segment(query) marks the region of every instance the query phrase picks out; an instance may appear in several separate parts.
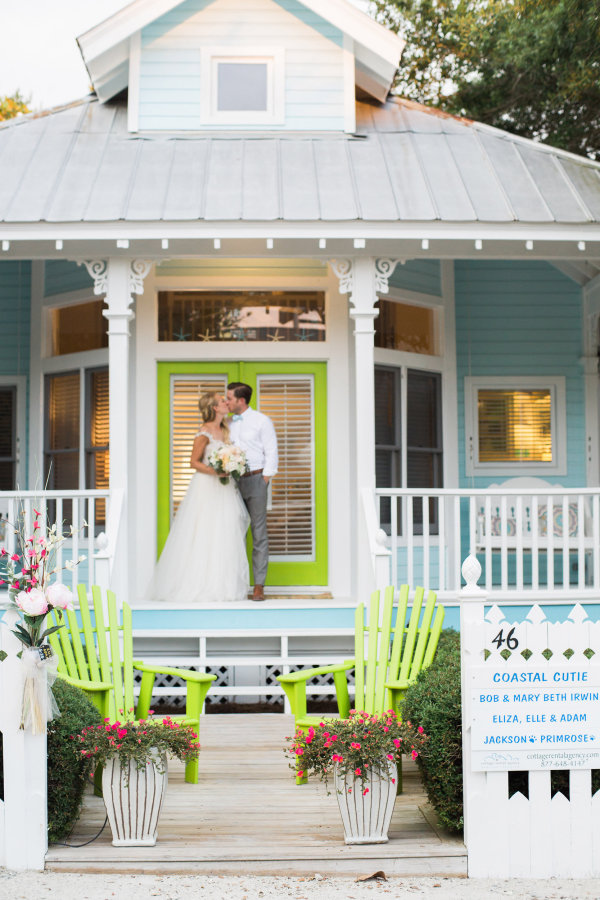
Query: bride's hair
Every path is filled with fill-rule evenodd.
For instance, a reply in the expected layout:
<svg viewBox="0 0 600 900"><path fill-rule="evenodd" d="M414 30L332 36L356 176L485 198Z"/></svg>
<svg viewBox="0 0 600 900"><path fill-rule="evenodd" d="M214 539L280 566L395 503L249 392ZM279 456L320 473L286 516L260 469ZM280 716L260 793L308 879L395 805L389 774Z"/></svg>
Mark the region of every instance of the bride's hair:
<svg viewBox="0 0 600 900"><path fill-rule="evenodd" d="M216 391L210 391L201 395L199 399L198 405L202 420L204 424L214 421L216 417L215 409L218 399L221 395ZM221 423L221 428L224 434L225 440L229 440L229 427L224 419Z"/></svg>

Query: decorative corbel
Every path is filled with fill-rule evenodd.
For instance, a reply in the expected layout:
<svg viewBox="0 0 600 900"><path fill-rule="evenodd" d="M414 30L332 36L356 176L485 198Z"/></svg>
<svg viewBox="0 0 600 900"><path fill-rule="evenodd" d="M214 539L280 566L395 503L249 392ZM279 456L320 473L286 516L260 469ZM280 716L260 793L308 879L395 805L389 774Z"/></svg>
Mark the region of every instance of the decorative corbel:
<svg viewBox="0 0 600 900"><path fill-rule="evenodd" d="M94 282L94 295L106 294L108 285L108 260L78 260L76 265L84 265L89 275Z"/></svg>
<svg viewBox="0 0 600 900"><path fill-rule="evenodd" d="M339 290L341 294L353 293L354 283L354 268L352 259L334 259L330 261L332 269L339 281Z"/></svg>
<svg viewBox="0 0 600 900"><path fill-rule="evenodd" d="M405 260L382 258L377 258L375 262L375 280L377 293L388 293L389 289L389 280L393 273L396 267L399 263L403 264Z"/></svg>
<svg viewBox="0 0 600 900"><path fill-rule="evenodd" d="M144 289L143 284L144 280L148 274L152 266L152 261L137 259L131 261L129 277L129 289L131 294L142 294Z"/></svg>

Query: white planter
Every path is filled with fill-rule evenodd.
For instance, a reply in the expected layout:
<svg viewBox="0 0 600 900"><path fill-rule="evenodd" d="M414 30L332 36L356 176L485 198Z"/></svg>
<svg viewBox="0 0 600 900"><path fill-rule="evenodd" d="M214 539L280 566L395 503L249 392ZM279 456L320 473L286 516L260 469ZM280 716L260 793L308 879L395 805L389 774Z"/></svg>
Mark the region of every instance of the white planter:
<svg viewBox="0 0 600 900"><path fill-rule="evenodd" d="M334 780L339 807L343 823L346 844L384 843L388 841L388 832L397 792L397 769L395 764L388 760L383 760L380 768L371 770L370 774L363 781L350 772L344 778L338 773L337 766L334 775ZM362 795L367 787L369 792Z"/></svg>
<svg viewBox="0 0 600 900"><path fill-rule="evenodd" d="M167 760L164 756L161 761L162 775L158 770L156 764L151 761L147 762L145 769L139 770L133 762L122 768L117 755L107 762L102 775L102 792L113 837L112 846L155 846L157 838L158 821L168 781Z"/></svg>

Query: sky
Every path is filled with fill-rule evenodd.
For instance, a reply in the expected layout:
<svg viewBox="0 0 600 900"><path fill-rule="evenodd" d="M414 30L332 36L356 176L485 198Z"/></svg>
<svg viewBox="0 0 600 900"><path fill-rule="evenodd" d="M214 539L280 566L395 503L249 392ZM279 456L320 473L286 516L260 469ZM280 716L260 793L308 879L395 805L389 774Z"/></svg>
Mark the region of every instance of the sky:
<svg viewBox="0 0 600 900"><path fill-rule="evenodd" d="M125 0L1 0L0 33L0 96L11 95L17 90L30 101L30 108L34 110L46 109L81 98L90 92L89 80L75 38L128 4ZM354 5L364 8L367 0L350 0Z"/></svg>

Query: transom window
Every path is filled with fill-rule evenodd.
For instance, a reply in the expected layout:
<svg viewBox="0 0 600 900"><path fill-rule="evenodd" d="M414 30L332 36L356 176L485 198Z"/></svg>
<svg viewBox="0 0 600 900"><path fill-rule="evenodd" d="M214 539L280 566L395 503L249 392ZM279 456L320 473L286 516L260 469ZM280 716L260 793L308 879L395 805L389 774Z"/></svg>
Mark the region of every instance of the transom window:
<svg viewBox="0 0 600 900"><path fill-rule="evenodd" d="M253 291L249 292L229 291L169 291L158 293L158 329L159 341L263 341L276 342L325 340L325 294L317 291Z"/></svg>
<svg viewBox="0 0 600 900"><path fill-rule="evenodd" d="M566 447L565 433L566 425L565 390L564 378L502 378L498 377L478 378L465 378L466 423L467 427L467 474L476 471L493 470L495 474L542 473L554 470L557 475L564 467Z"/></svg>
<svg viewBox="0 0 600 900"><path fill-rule="evenodd" d="M107 321L103 314L104 300L94 300L89 302L54 308L50 311L51 333L51 354L55 356L104 348L108 347Z"/></svg>
<svg viewBox="0 0 600 900"><path fill-rule="evenodd" d="M437 312L432 307L381 299L378 304L379 315L375 320L375 347L396 350L436 356L437 350L436 330L437 324Z"/></svg>

